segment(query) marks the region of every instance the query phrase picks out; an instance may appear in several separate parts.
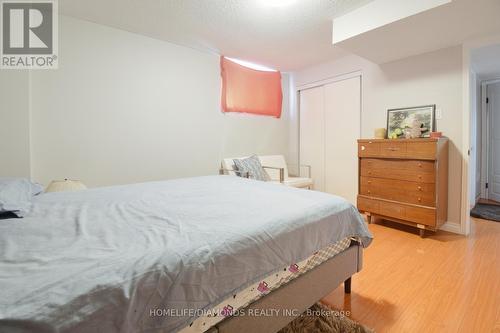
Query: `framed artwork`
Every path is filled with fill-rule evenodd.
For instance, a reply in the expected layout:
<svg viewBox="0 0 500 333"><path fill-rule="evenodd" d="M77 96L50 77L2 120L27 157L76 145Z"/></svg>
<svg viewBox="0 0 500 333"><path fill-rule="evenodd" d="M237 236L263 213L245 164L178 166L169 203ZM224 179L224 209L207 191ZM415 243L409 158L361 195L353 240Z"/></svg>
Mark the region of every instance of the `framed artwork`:
<svg viewBox="0 0 500 333"><path fill-rule="evenodd" d="M430 133L436 130L436 126L435 115L436 105L426 105L428 106L413 107L407 108L389 109L387 113L387 138L392 139L409 138L426 138L430 137Z"/></svg>

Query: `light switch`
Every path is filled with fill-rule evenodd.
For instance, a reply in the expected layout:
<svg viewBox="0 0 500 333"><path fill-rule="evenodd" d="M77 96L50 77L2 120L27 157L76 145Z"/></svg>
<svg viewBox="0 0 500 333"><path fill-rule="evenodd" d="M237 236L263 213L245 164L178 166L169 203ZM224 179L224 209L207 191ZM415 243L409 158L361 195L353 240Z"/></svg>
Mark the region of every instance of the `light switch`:
<svg viewBox="0 0 500 333"><path fill-rule="evenodd" d="M442 109L438 108L437 110L436 108L436 116L435 114L436 120L441 120L443 116L443 114Z"/></svg>

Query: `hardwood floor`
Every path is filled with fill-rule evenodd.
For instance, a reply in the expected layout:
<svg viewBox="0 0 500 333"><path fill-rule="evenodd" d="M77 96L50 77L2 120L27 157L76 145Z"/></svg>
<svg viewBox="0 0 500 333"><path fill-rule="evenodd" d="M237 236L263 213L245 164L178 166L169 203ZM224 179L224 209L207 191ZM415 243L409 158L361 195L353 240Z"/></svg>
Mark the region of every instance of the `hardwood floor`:
<svg viewBox="0 0 500 333"><path fill-rule="evenodd" d="M375 237L371 246L365 250L363 270L352 278L352 295L344 295L342 285L322 300L335 308L351 311L351 318L379 332L500 332L500 223L473 218L471 235L466 238L462 236L440 231L434 235L430 233L423 239L419 237L416 230L388 222L368 226Z"/></svg>

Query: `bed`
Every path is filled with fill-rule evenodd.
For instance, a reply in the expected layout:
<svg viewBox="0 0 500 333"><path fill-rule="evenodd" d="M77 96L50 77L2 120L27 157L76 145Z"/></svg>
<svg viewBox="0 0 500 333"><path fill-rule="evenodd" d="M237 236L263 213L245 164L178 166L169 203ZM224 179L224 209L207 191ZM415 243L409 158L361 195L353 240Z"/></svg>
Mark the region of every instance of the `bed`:
<svg viewBox="0 0 500 333"><path fill-rule="evenodd" d="M357 209L343 199L327 194L230 176L208 176L202 177L101 188L75 192L47 193L34 198L29 213L22 219L8 219L0 221L0 331L33 332L187 332L193 331L246 332L262 326L261 333L278 329L341 283L359 270L361 266L362 248L369 245L372 238ZM281 315L262 317L236 314L258 308L295 310ZM265 288L258 288L270 277L277 278ZM239 302L237 306L224 306L229 299ZM259 289L257 294L247 294L252 288Z"/></svg>

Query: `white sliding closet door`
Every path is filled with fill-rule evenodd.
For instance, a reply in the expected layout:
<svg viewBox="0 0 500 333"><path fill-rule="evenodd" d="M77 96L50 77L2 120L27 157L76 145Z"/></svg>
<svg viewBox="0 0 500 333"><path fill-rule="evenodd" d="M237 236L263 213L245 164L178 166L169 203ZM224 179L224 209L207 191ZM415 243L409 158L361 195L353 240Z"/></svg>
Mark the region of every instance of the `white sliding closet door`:
<svg viewBox="0 0 500 333"><path fill-rule="evenodd" d="M348 79L331 83L324 86L325 98L325 192L341 196L355 205L358 189L358 173L357 140L360 136L361 84L360 76Z"/></svg>
<svg viewBox="0 0 500 333"><path fill-rule="evenodd" d="M311 176L314 181L314 189L320 191L324 190L325 175L324 174L325 159L324 150L324 86L300 91L300 131L299 135L300 143L300 164L311 165Z"/></svg>
<svg viewBox="0 0 500 333"><path fill-rule="evenodd" d="M343 197L354 204L356 200L358 189L358 173L357 140L360 136L361 90L361 76L357 76L337 81L300 91L300 160L301 164L311 165L315 190L323 191Z"/></svg>

